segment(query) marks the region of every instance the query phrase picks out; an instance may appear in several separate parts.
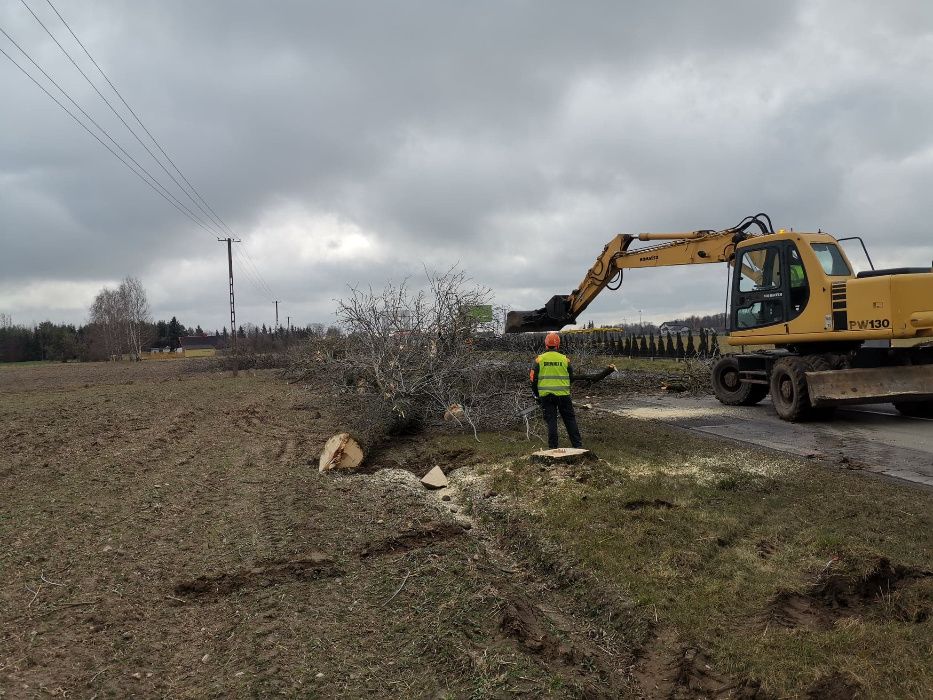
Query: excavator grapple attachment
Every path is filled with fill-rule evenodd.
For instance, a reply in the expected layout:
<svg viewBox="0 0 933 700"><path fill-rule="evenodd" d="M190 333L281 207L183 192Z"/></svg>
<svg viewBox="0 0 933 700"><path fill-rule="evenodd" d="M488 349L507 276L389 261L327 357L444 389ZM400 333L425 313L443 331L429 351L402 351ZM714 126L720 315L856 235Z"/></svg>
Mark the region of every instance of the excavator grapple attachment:
<svg viewBox="0 0 933 700"><path fill-rule="evenodd" d="M529 311L511 311L507 313L505 331L507 333L555 331L575 322L576 317L569 312L569 300L567 296L556 295L542 308Z"/></svg>

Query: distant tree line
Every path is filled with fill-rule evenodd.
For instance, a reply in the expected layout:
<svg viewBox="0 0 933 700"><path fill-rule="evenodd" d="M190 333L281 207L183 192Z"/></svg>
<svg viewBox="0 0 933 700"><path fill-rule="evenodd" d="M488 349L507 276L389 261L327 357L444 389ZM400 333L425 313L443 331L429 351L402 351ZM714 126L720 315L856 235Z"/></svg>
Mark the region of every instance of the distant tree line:
<svg viewBox="0 0 933 700"><path fill-rule="evenodd" d="M718 335L701 328L698 333L667 333L653 332L633 334L610 330L593 329L583 333L561 333L561 351L568 353L583 351L615 356L665 358L678 359L714 357L720 354ZM522 333L477 341L477 347L484 349L497 349L542 352L545 333Z"/></svg>
<svg viewBox="0 0 933 700"><path fill-rule="evenodd" d="M14 324L8 315L0 314L0 362L43 361L103 361L117 355L121 357L132 356L129 334L124 338L109 325L90 322L84 325L60 324L47 321L31 326ZM299 341L339 332L322 324L312 324L307 326L275 329L270 326L246 323L238 327L238 349L242 352L274 352L282 350ZM227 327L208 333L199 325L187 327L174 316L169 321L161 320L151 323L141 323L136 332L143 352L153 348L167 348L174 350L180 347L180 337L216 335L216 348L229 351L233 344Z"/></svg>

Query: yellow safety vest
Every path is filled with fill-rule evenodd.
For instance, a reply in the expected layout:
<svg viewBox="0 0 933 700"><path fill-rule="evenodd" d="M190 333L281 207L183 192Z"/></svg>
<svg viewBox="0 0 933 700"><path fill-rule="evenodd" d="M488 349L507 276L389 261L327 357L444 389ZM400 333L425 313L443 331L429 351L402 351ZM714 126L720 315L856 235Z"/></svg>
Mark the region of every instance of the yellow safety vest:
<svg viewBox="0 0 933 700"><path fill-rule="evenodd" d="M570 388L569 359L563 354L553 351L548 351L537 357L537 362L539 370L538 379L538 390L539 396L553 395L558 396L570 396Z"/></svg>

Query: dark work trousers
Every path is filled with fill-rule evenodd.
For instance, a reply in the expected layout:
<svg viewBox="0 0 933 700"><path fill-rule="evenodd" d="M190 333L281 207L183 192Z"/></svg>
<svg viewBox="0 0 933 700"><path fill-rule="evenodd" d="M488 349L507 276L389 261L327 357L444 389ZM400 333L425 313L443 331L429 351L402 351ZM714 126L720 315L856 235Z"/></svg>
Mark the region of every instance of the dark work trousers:
<svg viewBox="0 0 933 700"><path fill-rule="evenodd" d="M563 421L573 447L578 448L583 447L575 416L571 396L558 396L548 395L540 398L540 402L548 430L548 447L552 449L558 447L558 429L557 418L558 412Z"/></svg>

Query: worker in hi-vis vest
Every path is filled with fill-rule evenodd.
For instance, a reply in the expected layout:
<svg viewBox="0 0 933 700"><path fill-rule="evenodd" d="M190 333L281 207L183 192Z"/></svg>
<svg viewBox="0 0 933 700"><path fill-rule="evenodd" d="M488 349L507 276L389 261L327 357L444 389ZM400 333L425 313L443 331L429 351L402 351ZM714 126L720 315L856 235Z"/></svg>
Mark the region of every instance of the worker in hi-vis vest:
<svg viewBox="0 0 933 700"><path fill-rule="evenodd" d="M549 332L545 339L546 351L537 357L530 373L532 390L542 408L548 431L548 447L552 449L558 447L558 437L557 414L559 413L567 430L572 446L576 448L583 447L571 398L571 383L573 376L569 358L557 351L560 345L560 337L556 332Z"/></svg>

